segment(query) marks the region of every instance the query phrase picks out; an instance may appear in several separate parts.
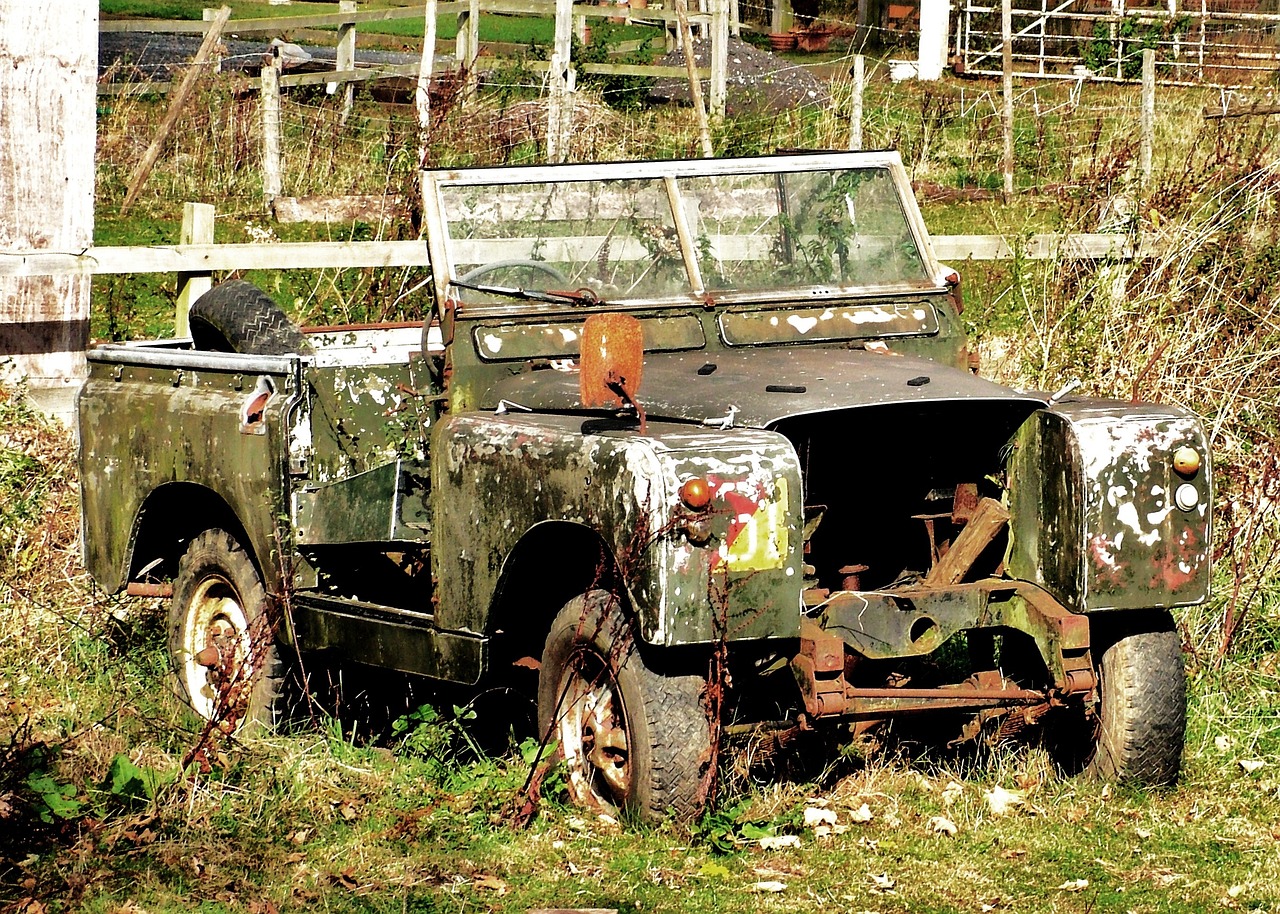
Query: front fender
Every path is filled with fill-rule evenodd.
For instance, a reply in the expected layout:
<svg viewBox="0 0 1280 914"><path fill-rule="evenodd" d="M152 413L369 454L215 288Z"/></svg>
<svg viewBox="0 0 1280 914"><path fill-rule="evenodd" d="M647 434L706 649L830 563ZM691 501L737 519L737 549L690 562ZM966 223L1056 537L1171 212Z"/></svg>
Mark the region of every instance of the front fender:
<svg viewBox="0 0 1280 914"><path fill-rule="evenodd" d="M1007 564L1011 576L1037 583L1076 612L1185 606L1201 602L1209 596L1210 577L1212 479L1207 439L1196 417L1176 407L1097 400L1064 402L1034 413L1014 436L1009 468L1010 542ZM1173 456L1180 447L1192 447L1201 457L1201 466L1195 474L1182 475L1174 469Z"/></svg>
<svg viewBox="0 0 1280 914"><path fill-rule="evenodd" d="M436 426L432 443L433 555L439 599L437 619L442 628L483 633L505 564L523 538L551 520L590 528L608 549L637 614L642 637L654 644L672 645L798 634L801 580L801 483L794 449L781 435L754 430L712 431L654 422L644 435L629 429L594 429L579 416L465 414L446 418ZM693 476L707 478L714 495L708 514L712 536L703 543L690 541L678 495L682 481Z"/></svg>

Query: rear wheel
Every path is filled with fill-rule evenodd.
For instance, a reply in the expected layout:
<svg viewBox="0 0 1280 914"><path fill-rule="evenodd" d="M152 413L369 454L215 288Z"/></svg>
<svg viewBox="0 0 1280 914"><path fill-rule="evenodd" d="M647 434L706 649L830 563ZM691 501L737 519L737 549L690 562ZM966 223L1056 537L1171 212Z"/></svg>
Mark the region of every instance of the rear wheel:
<svg viewBox="0 0 1280 914"><path fill-rule="evenodd" d="M247 281L234 280L219 284L198 298L191 306L188 317L192 339L197 349L247 354L272 355L310 352L310 347L303 334L271 298Z"/></svg>
<svg viewBox="0 0 1280 914"><path fill-rule="evenodd" d="M1101 656L1096 661L1098 699L1094 707L1058 723L1051 731L1051 749L1068 770L1110 781L1128 781L1152 786L1171 784L1178 778L1184 741L1186 707L1185 678L1180 639L1171 617L1164 611L1146 618L1141 626L1130 625L1101 639Z"/></svg>
<svg viewBox="0 0 1280 914"><path fill-rule="evenodd" d="M257 569L241 545L227 532L212 528L194 538L179 565L169 615L169 650L179 696L203 719L216 721L225 732L273 726L282 689L283 671L265 591Z"/></svg>
<svg viewBox="0 0 1280 914"><path fill-rule="evenodd" d="M576 804L613 815L624 809L651 821L671 815L684 821L693 818L704 804L711 761L710 729L703 701L706 679L697 675L665 673L651 668L638 650L632 627L613 594L594 590L567 603L554 620L544 648L539 681L539 724L555 741L565 764L569 793Z"/></svg>

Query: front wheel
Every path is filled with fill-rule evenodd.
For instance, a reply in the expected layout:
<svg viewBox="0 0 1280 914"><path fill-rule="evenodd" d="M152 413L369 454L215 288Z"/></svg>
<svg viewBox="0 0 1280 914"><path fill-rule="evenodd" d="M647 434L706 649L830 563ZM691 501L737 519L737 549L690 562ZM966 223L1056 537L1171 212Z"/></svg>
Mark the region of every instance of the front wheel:
<svg viewBox="0 0 1280 914"><path fill-rule="evenodd" d="M1154 786L1172 784L1178 779L1184 742L1186 707L1185 675L1179 635L1169 613L1161 612L1137 625L1131 623L1100 639L1101 656L1096 661L1098 697L1093 707L1073 720L1062 722L1051 731L1054 752L1068 770L1110 781L1125 781Z"/></svg>
<svg viewBox="0 0 1280 914"><path fill-rule="evenodd" d="M284 677L265 590L256 567L237 540L222 529L210 529L194 538L180 561L169 613L169 650L179 696L201 717L215 722L226 732L272 727Z"/></svg>
<svg viewBox="0 0 1280 914"><path fill-rule="evenodd" d="M557 615L544 646L539 683L538 708L540 727L555 740L564 763L570 798L581 806L613 815L624 809L651 821L671 815L683 821L695 817L705 802L712 756L710 727L703 700L707 680L697 675L664 673L649 666L638 649L632 626L613 594L596 590L570 601Z"/></svg>

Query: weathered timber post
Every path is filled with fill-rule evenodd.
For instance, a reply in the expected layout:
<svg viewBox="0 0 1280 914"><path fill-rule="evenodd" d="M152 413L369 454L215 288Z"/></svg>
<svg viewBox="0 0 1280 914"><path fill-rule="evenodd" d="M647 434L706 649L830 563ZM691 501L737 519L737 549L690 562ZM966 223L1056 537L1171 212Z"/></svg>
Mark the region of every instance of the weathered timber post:
<svg viewBox="0 0 1280 914"><path fill-rule="evenodd" d="M19 252L80 253L93 244L95 120L98 46L98 5L96 0L62 0L54 14L49 6L24 0L0 0L0 204L0 255ZM75 392L86 372L85 353L89 330L90 276L82 275L0 276L0 374L28 378L30 392L50 411L71 418Z"/></svg>
<svg viewBox="0 0 1280 914"><path fill-rule="evenodd" d="M415 93L415 104L418 122L418 161L420 170L430 166L430 84L433 68L437 26L436 22L438 9L437 0L426 0L424 15L424 32L423 47ZM420 189L424 211L432 203L427 199L426 184L423 180Z"/></svg>
<svg viewBox="0 0 1280 914"><path fill-rule="evenodd" d="M278 48L273 48L271 59L261 70L261 99L263 147L262 156L264 204L269 211L276 197L280 196L282 188L282 157L281 134L280 61Z"/></svg>
<svg viewBox="0 0 1280 914"><path fill-rule="evenodd" d="M849 149L854 150L861 150L863 146L862 126L865 89L865 57L861 54L855 55L852 69L853 85L852 111L851 116Z"/></svg>
<svg viewBox="0 0 1280 914"><path fill-rule="evenodd" d="M1012 53L1012 25L1011 0L1002 0L1002 81L1003 97L1002 120L1003 144L1003 199L1006 204L1012 201L1014 189L1014 147Z"/></svg>
<svg viewBox="0 0 1280 914"><path fill-rule="evenodd" d="M772 33L784 33L790 30L794 24L794 15L791 0L773 0L770 26Z"/></svg>
<svg viewBox="0 0 1280 914"><path fill-rule="evenodd" d="M179 272L177 276L178 293L175 310L174 335L178 339L190 335L188 315L191 304L212 287L212 274L208 272L191 273ZM188 202L184 204L181 231L179 241L181 245L214 243L215 210L214 205Z"/></svg>
<svg viewBox="0 0 1280 914"><path fill-rule="evenodd" d="M1143 188L1149 187L1153 171L1153 162L1155 99L1155 51L1151 49L1143 50L1142 65L1141 141L1140 152L1140 166Z"/></svg>
<svg viewBox="0 0 1280 914"><path fill-rule="evenodd" d="M356 25L353 21L344 23L339 28L336 52L335 67L336 71L349 71L355 69L356 53ZM343 107L340 123L345 124L353 108L354 82L347 81L342 86L344 96ZM339 11L345 13L355 13L357 8L356 0L340 0ZM326 87L327 94L334 94L338 87L338 83L329 83Z"/></svg>
<svg viewBox="0 0 1280 914"><path fill-rule="evenodd" d="M467 8L459 12L457 18L457 32L455 40L455 56L463 72L465 80L464 95L468 98L474 94L478 86L478 75L476 71L476 63L479 52L479 17L480 7L479 0L469 0Z"/></svg>
<svg viewBox="0 0 1280 914"><path fill-rule="evenodd" d="M728 0L710 0L711 8L711 25L709 37L711 75L709 88L711 116L721 121L726 115L727 99L727 68L728 62L729 22Z"/></svg>
<svg viewBox="0 0 1280 914"><path fill-rule="evenodd" d="M700 143L704 157L714 157L714 152L705 105L697 72L693 48L692 32L689 24L686 0L675 0L675 10L677 14L679 26L679 37L690 85L691 102L698 122Z"/></svg>
<svg viewBox="0 0 1280 914"><path fill-rule="evenodd" d="M131 179L120 213L124 215L135 202L174 129L204 67L218 43L231 14L231 8L224 6L218 12L207 28L202 42L184 77L170 96L169 108L156 133Z"/></svg>
<svg viewBox="0 0 1280 914"><path fill-rule="evenodd" d="M554 40L548 75L549 83L547 142L547 157L549 162L563 162L567 157L567 149L572 116L572 93L575 81L571 62L572 0L556 0Z"/></svg>

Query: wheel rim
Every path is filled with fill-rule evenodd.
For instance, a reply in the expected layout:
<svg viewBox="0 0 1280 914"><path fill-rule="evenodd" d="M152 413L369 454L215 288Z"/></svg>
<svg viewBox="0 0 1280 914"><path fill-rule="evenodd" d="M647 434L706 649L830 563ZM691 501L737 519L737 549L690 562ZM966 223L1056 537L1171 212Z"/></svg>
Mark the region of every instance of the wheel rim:
<svg viewBox="0 0 1280 914"><path fill-rule="evenodd" d="M605 662L593 652L579 650L571 659L561 684L562 697L558 727L560 750L566 764L568 787L573 800L581 805L612 813L625 803L631 789L632 777L627 720L618 685Z"/></svg>
<svg viewBox="0 0 1280 914"><path fill-rule="evenodd" d="M234 723L244 688L252 671L251 643L248 619L237 591L227 579L219 575L211 575L200 582L188 606L179 671L192 708L204 719L220 718Z"/></svg>

